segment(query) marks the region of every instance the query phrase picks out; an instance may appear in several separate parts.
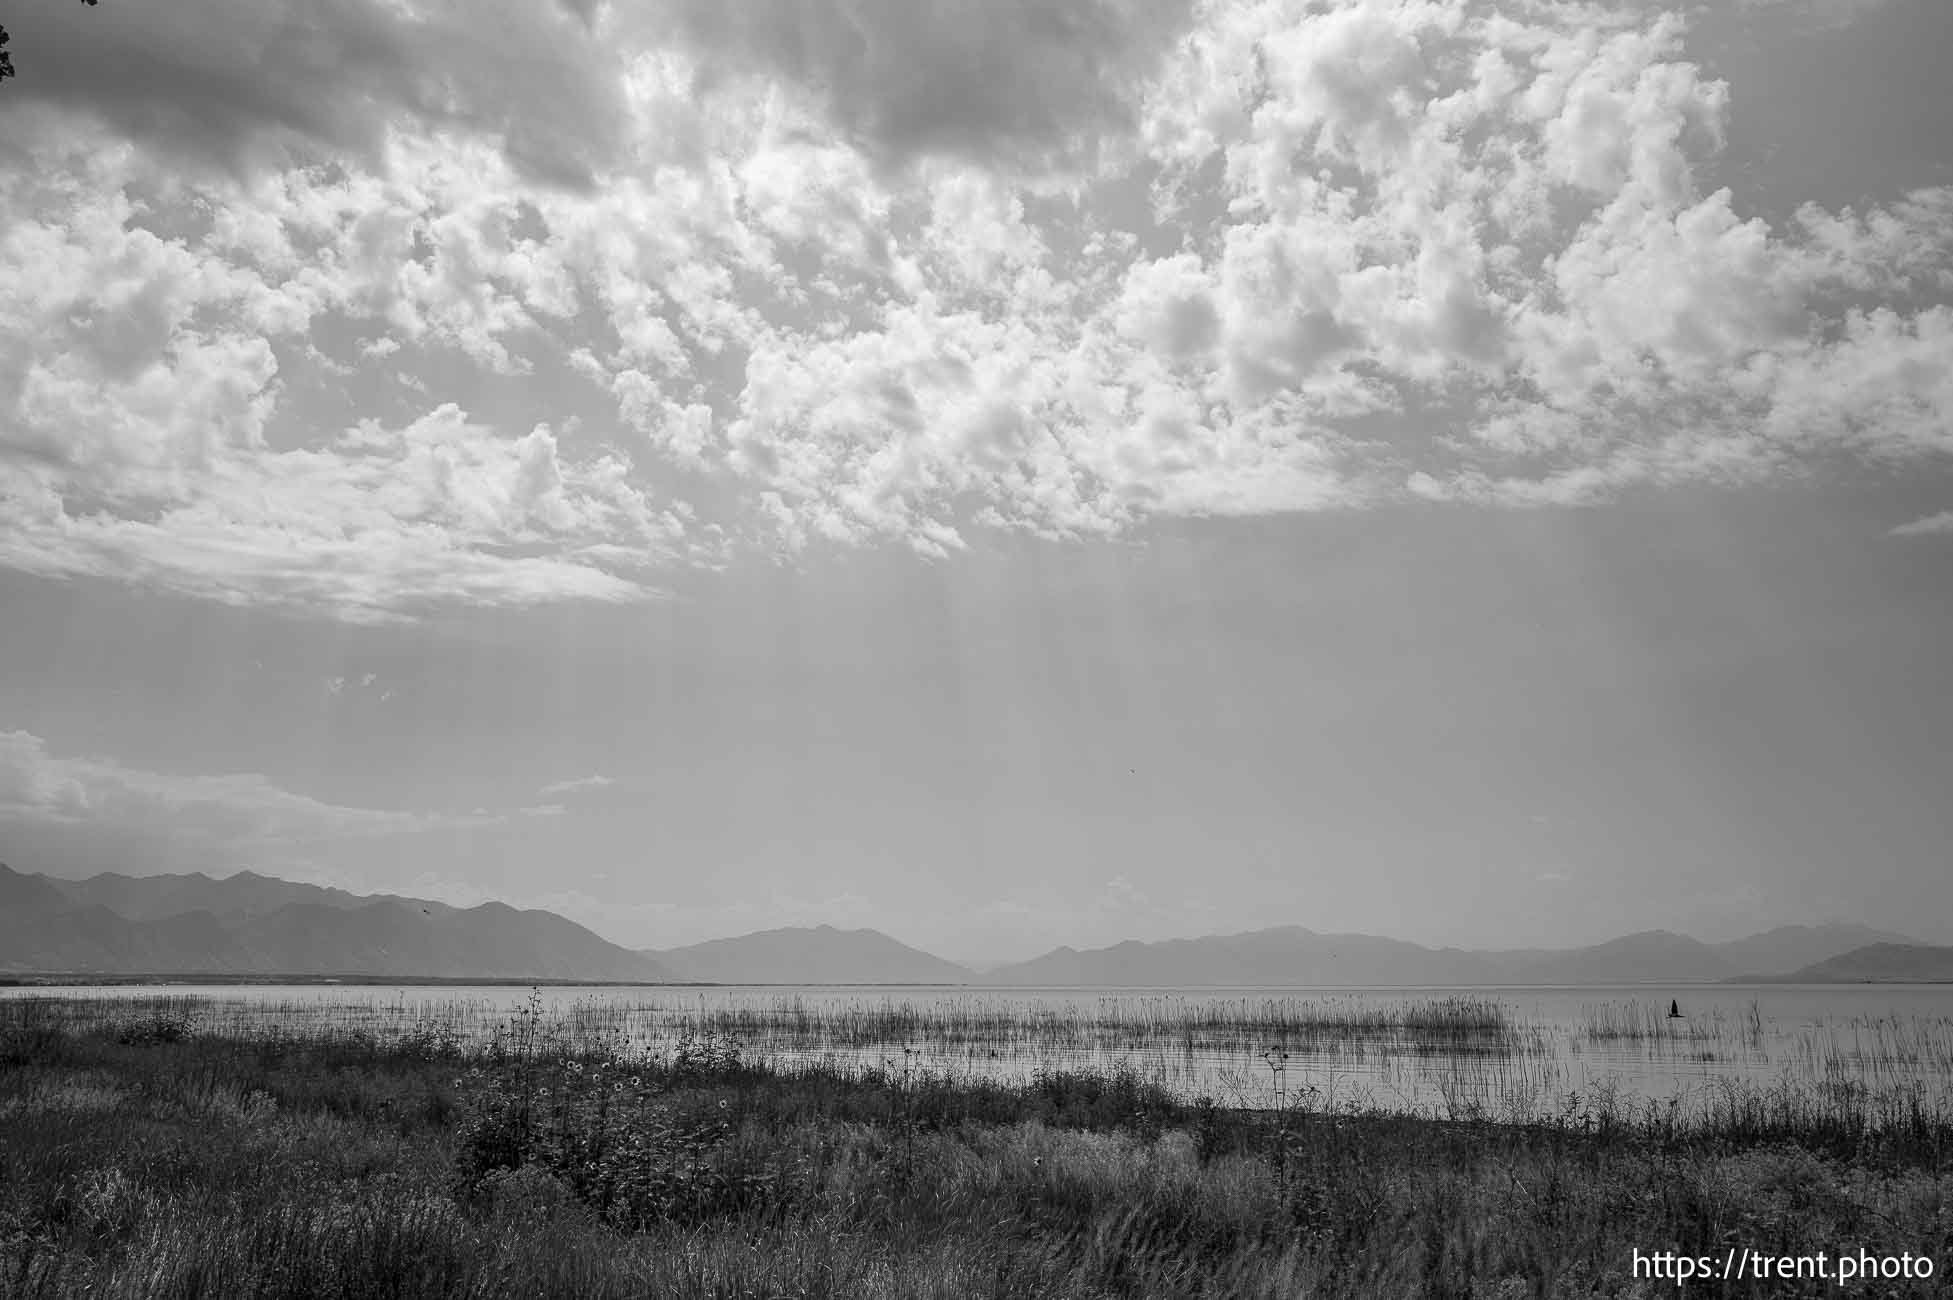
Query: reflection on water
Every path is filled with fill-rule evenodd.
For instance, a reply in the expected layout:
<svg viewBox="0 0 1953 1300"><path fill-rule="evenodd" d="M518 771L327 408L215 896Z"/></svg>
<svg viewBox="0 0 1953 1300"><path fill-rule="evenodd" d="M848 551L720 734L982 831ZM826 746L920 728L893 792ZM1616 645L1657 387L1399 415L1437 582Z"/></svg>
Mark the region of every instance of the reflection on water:
<svg viewBox="0 0 1953 1300"><path fill-rule="evenodd" d="M749 1060L1023 1079L1042 1069L1131 1069L1188 1097L1206 1094L1236 1105L1265 1106L1278 1094L1311 1106L1385 1107L1420 1113L1518 1118L1563 1113L1594 1101L1708 1106L1734 1089L1796 1088L1853 1104L1953 1106L1953 986L1707 986L1558 989L1382 990L964 990L941 988L567 988L283 985L10 989L4 994L93 998L106 1018L134 1013L155 998L196 997L205 1026L250 1034L366 1031L380 1036L435 1032L481 1044L526 1004L571 1041L632 1051L665 1051L685 1032L731 1035Z"/></svg>

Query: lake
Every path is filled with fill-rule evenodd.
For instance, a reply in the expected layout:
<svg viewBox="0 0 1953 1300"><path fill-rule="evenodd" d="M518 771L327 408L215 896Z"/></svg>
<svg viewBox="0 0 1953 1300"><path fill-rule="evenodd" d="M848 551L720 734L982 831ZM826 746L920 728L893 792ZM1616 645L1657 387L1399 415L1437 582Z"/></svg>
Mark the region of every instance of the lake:
<svg viewBox="0 0 1953 1300"><path fill-rule="evenodd" d="M0 997L49 996L100 1001L104 1018L139 1013L158 999L196 998L204 1022L247 1033L359 1028L384 1036L434 1026L465 1041L482 1042L531 1001L557 1033L638 1050L669 1050L684 1032L729 1034L747 1058L785 1065L815 1061L907 1071L1023 1078L1041 1068L1133 1069L1187 1096L1208 1094L1227 1104L1260 1107L1282 1099L1322 1107L1382 1107L1415 1113L1525 1118L1566 1112L1594 1102L1699 1108L1775 1090L1856 1107L1953 1106L1953 985L1723 985L1341 989L1027 989L865 986L576 987L341 984L140 985L0 988Z"/></svg>

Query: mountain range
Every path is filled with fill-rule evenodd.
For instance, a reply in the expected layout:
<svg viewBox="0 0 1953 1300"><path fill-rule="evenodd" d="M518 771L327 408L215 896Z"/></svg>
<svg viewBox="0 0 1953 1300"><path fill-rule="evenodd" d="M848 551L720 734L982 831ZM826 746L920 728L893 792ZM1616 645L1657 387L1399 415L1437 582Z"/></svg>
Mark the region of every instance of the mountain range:
<svg viewBox="0 0 1953 1300"><path fill-rule="evenodd" d="M1713 982L1753 977L1780 978L1868 945L1913 941L1856 924L1784 927L1716 945L1667 931L1645 931L1583 948L1478 951L1424 946L1362 934L1323 934L1295 925L1234 934L1146 943L1131 941L1084 952L1064 946L1041 957L988 972L987 983L1023 986L1142 987L1573 985Z"/></svg>
<svg viewBox="0 0 1953 1300"><path fill-rule="evenodd" d="M1953 946L1934 946L1909 943L1878 943L1855 949L1810 965L1781 979L1787 982L1912 983L1953 983Z"/></svg>
<svg viewBox="0 0 1953 1300"><path fill-rule="evenodd" d="M25 874L0 866L0 971L37 974L267 976L781 984L976 984L1007 987L1427 987L1717 982L1738 979L1841 981L1953 978L1953 948L1934 948L1860 925L1789 926L1714 945L1667 931L1647 931L1581 948L1483 951L1432 947L1370 935L1321 933L1298 926L1156 942L1129 941L1087 951L1064 946L1027 961L975 972L871 930L824 926L777 929L665 950L629 950L553 913L491 902L470 908L390 895L367 896L245 872L219 879L200 874L143 876L104 873L80 881Z"/></svg>
<svg viewBox="0 0 1953 1300"><path fill-rule="evenodd" d="M680 973L685 980L710 983L797 984L964 984L976 981L971 970L906 945L877 931L866 929L842 930L826 926L776 929L668 950L646 951L646 955Z"/></svg>
<svg viewBox="0 0 1953 1300"><path fill-rule="evenodd" d="M388 896L368 897L246 873L218 880L200 874L134 877L110 873L75 882L19 873L0 865L0 971L103 975L190 974L194 975L521 979L662 982L675 978L666 967L548 911L516 909L495 901L463 910L437 902Z"/></svg>

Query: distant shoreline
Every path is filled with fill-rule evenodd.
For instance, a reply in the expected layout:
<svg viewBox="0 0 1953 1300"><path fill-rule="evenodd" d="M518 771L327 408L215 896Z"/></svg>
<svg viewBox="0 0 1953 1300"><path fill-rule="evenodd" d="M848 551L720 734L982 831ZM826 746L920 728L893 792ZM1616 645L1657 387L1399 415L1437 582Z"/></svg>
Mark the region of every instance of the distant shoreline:
<svg viewBox="0 0 1953 1300"><path fill-rule="evenodd" d="M218 986L314 987L332 985L355 987L392 986L459 987L646 988L650 989L763 988L781 985L698 981L633 981L567 978L394 975L307 975L192 973L113 974L93 973L30 972L0 974L0 987L139 987L173 985ZM914 988L962 989L978 986L898 982L805 985L809 987Z"/></svg>
<svg viewBox="0 0 1953 1300"><path fill-rule="evenodd" d="M861 982L797 984L754 982L675 981L664 982L563 978L394 975L322 975L234 974L205 972L129 974L17 972L0 974L0 988L63 987L261 986L266 987L497 987L689 989L928 989L990 993L1076 991L1098 994L1225 993L1293 992L1298 994L1475 992L1532 990L1786 987L1940 986L1953 984L1953 978L1902 978L1869 976L1855 979L1799 980L1787 977L1751 976L1719 980L1473 985L1239 985L1188 986L1038 985L971 983Z"/></svg>

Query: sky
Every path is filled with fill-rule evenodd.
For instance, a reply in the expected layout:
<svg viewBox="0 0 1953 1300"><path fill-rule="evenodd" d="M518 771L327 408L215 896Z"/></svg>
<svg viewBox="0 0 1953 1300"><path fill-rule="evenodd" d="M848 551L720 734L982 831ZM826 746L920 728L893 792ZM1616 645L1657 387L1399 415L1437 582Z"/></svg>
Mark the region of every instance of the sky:
<svg viewBox="0 0 1953 1300"><path fill-rule="evenodd" d="M867 926L962 960L1289 924L1467 946L1572 945L1655 927L1722 939L1792 922L1857 921L1953 943L1953 104L1938 58L1953 36L1943 0L990 0L178 0L10 13L15 78L0 84L0 861L53 875L251 870L363 891L552 908L628 945L663 947L783 925Z"/></svg>

